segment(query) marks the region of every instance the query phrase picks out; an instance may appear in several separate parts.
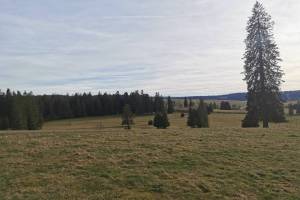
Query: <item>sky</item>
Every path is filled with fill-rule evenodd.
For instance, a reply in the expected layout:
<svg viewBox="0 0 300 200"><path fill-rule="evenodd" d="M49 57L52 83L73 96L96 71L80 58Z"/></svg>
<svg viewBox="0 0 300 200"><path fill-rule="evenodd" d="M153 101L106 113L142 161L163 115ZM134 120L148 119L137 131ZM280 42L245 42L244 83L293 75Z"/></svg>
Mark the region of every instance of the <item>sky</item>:
<svg viewBox="0 0 300 200"><path fill-rule="evenodd" d="M212 95L246 91L246 83L242 80L244 44L246 33L245 28L255 0L117 0L0 0L0 87L3 91L7 88L23 91L32 91L36 94L72 94L76 92L106 92L110 93L140 90L152 94L159 92L164 95L178 96L199 95ZM300 88L300 0L260 0L275 22L274 32L276 41L279 47L283 61L281 65L285 73L282 90L296 90Z"/></svg>

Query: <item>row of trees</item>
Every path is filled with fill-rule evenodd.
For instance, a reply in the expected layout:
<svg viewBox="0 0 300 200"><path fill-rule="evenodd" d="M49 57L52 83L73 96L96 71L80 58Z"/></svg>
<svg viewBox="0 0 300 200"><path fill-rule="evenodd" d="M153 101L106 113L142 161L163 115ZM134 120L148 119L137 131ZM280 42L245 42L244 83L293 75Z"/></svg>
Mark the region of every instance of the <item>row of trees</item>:
<svg viewBox="0 0 300 200"><path fill-rule="evenodd" d="M124 105L128 104L131 108L133 113L137 115L142 115L152 113L159 109L160 104L163 99L157 95L154 99L148 95L141 92L136 91L129 94L127 93L121 94L118 92L114 94L110 94L104 93L105 94L92 95L91 93L75 94L74 96L64 95L46 95L38 97L42 112L45 120L61 119L66 118L80 117L93 116L101 116L110 115L121 114L123 109Z"/></svg>
<svg viewBox="0 0 300 200"><path fill-rule="evenodd" d="M169 113L174 113L174 103L169 96L167 102L157 93L154 98L149 95L137 91L129 94L127 93L121 94L118 92L115 94L107 94L107 93L95 95L88 93L71 95L51 95L35 96L31 93L27 93L13 92L8 89L6 93L0 92L0 129L3 130L7 129L22 130L28 129L32 130L41 129L44 120L45 121L60 119L93 116L97 116L112 115L124 113L123 110L126 105L130 106L132 113L136 115L141 115L157 113L165 110Z"/></svg>

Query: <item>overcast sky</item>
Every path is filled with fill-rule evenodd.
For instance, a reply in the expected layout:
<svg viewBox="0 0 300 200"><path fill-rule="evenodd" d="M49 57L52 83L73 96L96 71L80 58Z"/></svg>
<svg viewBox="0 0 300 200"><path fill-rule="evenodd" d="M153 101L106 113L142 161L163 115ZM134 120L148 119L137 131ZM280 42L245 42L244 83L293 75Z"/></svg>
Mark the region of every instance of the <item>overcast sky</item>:
<svg viewBox="0 0 300 200"><path fill-rule="evenodd" d="M152 94L157 91L165 95L181 96L190 95L204 95L221 94L245 91L247 85L242 81L244 42L246 36L245 27L255 1L251 0L63 0L0 0L0 88L4 89L9 88L16 90L32 90L35 94L48 93L69 93L89 91L95 93L99 91L106 92L143 90ZM283 90L291 90L300 89L300 0L261 0L275 22L275 37L283 58L282 67L285 72Z"/></svg>

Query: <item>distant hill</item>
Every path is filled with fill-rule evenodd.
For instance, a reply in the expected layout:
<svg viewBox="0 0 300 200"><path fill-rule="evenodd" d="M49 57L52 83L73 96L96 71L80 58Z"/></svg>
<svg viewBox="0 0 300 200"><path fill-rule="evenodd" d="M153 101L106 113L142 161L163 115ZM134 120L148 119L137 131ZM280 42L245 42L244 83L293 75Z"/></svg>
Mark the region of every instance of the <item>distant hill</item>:
<svg viewBox="0 0 300 200"><path fill-rule="evenodd" d="M187 98L197 99L202 98L200 99L209 100L231 100L246 101L246 93L231 93L233 94L222 95L204 96L191 96ZM289 101L300 100L300 90L296 90L298 91L286 91L282 92L282 99L285 101ZM183 97L174 97L177 99L181 99L185 97Z"/></svg>

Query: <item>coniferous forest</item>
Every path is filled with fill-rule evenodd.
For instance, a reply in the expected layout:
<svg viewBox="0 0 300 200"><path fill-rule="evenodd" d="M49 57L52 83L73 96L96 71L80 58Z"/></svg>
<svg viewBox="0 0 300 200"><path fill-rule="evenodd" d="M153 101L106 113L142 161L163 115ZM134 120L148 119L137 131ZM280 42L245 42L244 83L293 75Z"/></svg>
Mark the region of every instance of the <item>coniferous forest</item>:
<svg viewBox="0 0 300 200"><path fill-rule="evenodd" d="M130 93L121 94L118 92L114 94L106 94L108 93L94 95L87 93L71 95L48 95L36 96L31 93L14 92L8 89L5 93L3 92L0 93L0 129L3 130L9 129L16 130L36 130L41 128L44 121L71 118L94 116L100 116L120 114L123 112L123 107L128 104L135 115L140 115L151 114L155 112L160 111L163 106L164 102L163 98L157 93L154 98L149 95L137 91Z"/></svg>

